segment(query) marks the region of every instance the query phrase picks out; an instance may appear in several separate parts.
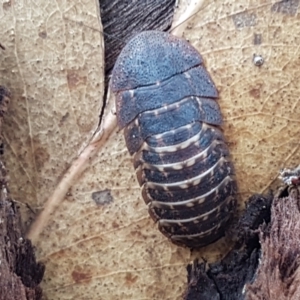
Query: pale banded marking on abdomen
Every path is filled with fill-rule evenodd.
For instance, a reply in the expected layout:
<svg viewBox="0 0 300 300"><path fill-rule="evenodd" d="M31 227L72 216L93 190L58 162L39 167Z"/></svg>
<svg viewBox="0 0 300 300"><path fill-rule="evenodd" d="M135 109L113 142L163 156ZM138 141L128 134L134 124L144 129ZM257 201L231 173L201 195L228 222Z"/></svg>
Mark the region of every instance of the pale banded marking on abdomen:
<svg viewBox="0 0 300 300"><path fill-rule="evenodd" d="M180 235L196 234L200 233L204 233L211 230L215 225L220 223L229 218L228 212L229 212L231 208L232 198L233 197L229 196L221 203L216 207L209 211L205 213L197 215L192 218L170 219L166 219L160 218L158 221L158 227L165 233L171 235L175 234Z"/></svg>
<svg viewBox="0 0 300 300"><path fill-rule="evenodd" d="M208 236L214 231L220 228L221 226L222 225L228 221L226 218L225 222L219 223L212 227L208 230L204 232L201 232L194 234L177 235L173 234L171 236L172 240L177 240L177 241L189 239L191 240L195 240L195 243L197 238Z"/></svg>
<svg viewBox="0 0 300 300"><path fill-rule="evenodd" d="M134 156L136 155L143 150L156 152L157 153L169 153L176 152L176 151L188 148L190 145L199 141L200 137L206 130L210 129L213 133L218 130L218 129L213 126L209 125L205 123L202 123L202 128L200 132L185 141L171 146L157 147L152 147L145 141L142 145L140 149L138 151ZM189 126L191 125L190 123Z"/></svg>
<svg viewBox="0 0 300 300"><path fill-rule="evenodd" d="M232 198L232 193L235 189L235 183L234 178L227 176L213 191L202 195L201 197L197 197L188 199L185 204L183 201L179 201L180 205L176 205L177 202L167 202L164 207L164 203L160 203L158 206L153 205L152 201L148 201L148 210L150 214L155 221L159 221L161 219L174 219L178 220L182 219L191 218L201 215L213 210L213 209L221 204L224 204L226 199ZM187 205L193 201L192 205Z"/></svg>
<svg viewBox="0 0 300 300"><path fill-rule="evenodd" d="M144 143L148 144L149 147L163 147L172 146L176 144L179 144L185 141L200 132L202 128L202 122L194 122L196 123L187 124L183 126L177 128L160 134L153 135L149 137L143 142L141 147L143 147Z"/></svg>
<svg viewBox="0 0 300 300"><path fill-rule="evenodd" d="M197 167L203 165L204 168L207 164L206 158L207 160L210 156L210 159L218 159L215 164L218 164L221 158L226 156L222 153L215 151L217 145L227 150L226 146L223 141L218 140L214 140L206 149L200 152L194 156L182 161L174 162L176 163L162 164L158 165L154 164L144 163L140 164L136 170L136 175L140 185L142 186L145 182L152 182L147 177L146 173L149 172L157 173L159 172L166 177L172 173L179 174L179 172L190 169L194 166ZM198 173L201 171L203 175L203 172L199 169ZM209 170L205 170L206 173Z"/></svg>
<svg viewBox="0 0 300 300"><path fill-rule="evenodd" d="M159 226L171 226L175 224L177 224L181 226L184 226L185 223L189 223L193 222L195 224L200 222L198 221L204 221L209 219L209 215L213 214L215 212L220 212L220 208L225 205L227 204L227 202L231 200L230 198L223 202L213 209L198 216L193 218L176 220L177 219L161 219L157 222L161 225Z"/></svg>
<svg viewBox="0 0 300 300"><path fill-rule="evenodd" d="M223 184L234 180L231 176L226 176L219 185L212 189L208 192L198 197L189 199L184 201L174 202L164 202L153 200L149 203L150 208L155 208L153 207L164 209L179 209L182 207L193 207L197 204L203 204L209 195L216 194L219 192L219 189Z"/></svg>
<svg viewBox="0 0 300 300"><path fill-rule="evenodd" d="M198 175L198 176L179 182L170 183L162 184L151 182L145 182L142 188L161 189L168 191L169 190L173 188L187 189L193 186L200 184L201 180L206 176L209 174L212 175L214 174L213 171L218 165L219 164L215 164L215 165L204 173ZM225 162L230 161L222 157L219 161L221 165Z"/></svg>
<svg viewBox="0 0 300 300"><path fill-rule="evenodd" d="M214 140L206 149L200 152L196 155L187 159L188 160L181 161L174 163L167 164L161 165L152 164L144 163L138 167L137 171L140 169L149 169L156 170L162 172L170 170L180 170L186 167L188 167L194 165L197 161L202 160L204 160L208 155L209 150L210 150L215 147L219 144L224 144L225 147L227 145L222 141L218 140Z"/></svg>

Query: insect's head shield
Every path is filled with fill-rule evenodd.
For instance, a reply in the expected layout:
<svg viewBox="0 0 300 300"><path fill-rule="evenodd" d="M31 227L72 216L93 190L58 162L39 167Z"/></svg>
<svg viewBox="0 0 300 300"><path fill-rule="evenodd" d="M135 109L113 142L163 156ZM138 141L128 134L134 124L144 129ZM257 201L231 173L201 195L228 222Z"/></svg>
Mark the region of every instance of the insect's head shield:
<svg viewBox="0 0 300 300"><path fill-rule="evenodd" d="M156 31L145 31L132 38L123 49L116 62L112 75L111 85L113 92L132 89L143 86L151 85L171 77L177 74L182 73L195 66L202 64L202 58L195 48L190 45L187 41L164 32Z"/></svg>

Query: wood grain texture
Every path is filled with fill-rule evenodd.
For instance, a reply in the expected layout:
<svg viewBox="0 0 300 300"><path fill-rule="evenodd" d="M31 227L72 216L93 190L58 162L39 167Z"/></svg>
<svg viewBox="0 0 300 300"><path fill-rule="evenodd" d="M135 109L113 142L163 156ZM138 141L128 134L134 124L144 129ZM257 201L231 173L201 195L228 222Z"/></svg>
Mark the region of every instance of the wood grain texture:
<svg viewBox="0 0 300 300"><path fill-rule="evenodd" d="M271 222L268 227L262 229L260 233L261 253L261 258L255 279L252 283L248 283L245 289L245 300L251 300L270 299L295 300L300 298L300 231L300 212L299 208L300 201L299 190L299 186L292 186L284 197L280 196L274 199L271 212Z"/></svg>
<svg viewBox="0 0 300 300"><path fill-rule="evenodd" d="M134 1L122 0L99 0L100 5L101 17L103 25L103 30L105 46L105 73L109 74L112 69L117 58L122 49L132 36L140 32L151 29L155 29L163 31L167 30L171 26L176 0L138 0Z"/></svg>

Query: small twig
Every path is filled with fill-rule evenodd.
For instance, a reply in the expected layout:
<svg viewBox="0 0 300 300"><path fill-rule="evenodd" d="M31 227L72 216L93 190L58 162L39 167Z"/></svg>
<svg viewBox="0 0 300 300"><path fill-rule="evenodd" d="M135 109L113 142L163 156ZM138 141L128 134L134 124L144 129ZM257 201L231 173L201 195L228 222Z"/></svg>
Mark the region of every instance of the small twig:
<svg viewBox="0 0 300 300"><path fill-rule="evenodd" d="M48 199L44 205L43 209L32 224L27 234L27 238L30 239L34 243L36 242L39 236L50 219L57 207L58 207L65 197L70 188L76 181L86 168L90 160L103 146L109 138L111 134L115 129L117 124L116 117L114 111L114 102L111 98L107 109L108 112L103 119L103 121L101 122L99 130L96 131L93 137L89 143L80 154L76 160L72 164L61 180L52 194Z"/></svg>

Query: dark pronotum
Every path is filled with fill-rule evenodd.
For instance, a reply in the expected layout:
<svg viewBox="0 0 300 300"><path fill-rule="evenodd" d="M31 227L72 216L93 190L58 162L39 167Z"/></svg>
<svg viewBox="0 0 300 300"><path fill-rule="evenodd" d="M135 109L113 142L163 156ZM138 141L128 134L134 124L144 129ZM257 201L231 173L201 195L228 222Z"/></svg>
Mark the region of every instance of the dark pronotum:
<svg viewBox="0 0 300 300"><path fill-rule="evenodd" d="M134 37L123 49L115 65L112 75L112 89L116 96L117 119L119 127L123 128L127 147L133 157L134 165L144 200L148 206L150 215L158 224L159 230L176 244L193 248L205 246L221 237L236 205L236 185L233 168L223 134L219 127L222 123L222 117L217 102L218 92L203 64L202 58L195 48L184 40L163 32L155 31L145 31Z"/></svg>

